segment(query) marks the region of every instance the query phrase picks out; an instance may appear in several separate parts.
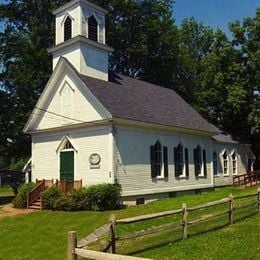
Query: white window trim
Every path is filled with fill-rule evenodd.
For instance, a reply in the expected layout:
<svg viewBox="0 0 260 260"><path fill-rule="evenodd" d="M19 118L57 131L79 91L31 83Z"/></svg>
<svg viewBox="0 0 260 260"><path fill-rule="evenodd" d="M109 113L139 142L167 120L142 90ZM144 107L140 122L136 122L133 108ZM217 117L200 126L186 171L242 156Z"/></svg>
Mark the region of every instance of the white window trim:
<svg viewBox="0 0 260 260"><path fill-rule="evenodd" d="M223 176L229 176L230 175L229 172L229 157L226 149L222 152L222 156L223 168ZM225 169L224 164L225 166L225 162L226 160L227 162L227 167L226 170L227 168L227 173L225 173ZM225 160L224 157L225 151L227 155L227 159Z"/></svg>
<svg viewBox="0 0 260 260"><path fill-rule="evenodd" d="M161 166L160 175L158 175L157 174L156 179L165 179L164 170L164 160L163 147L164 147L161 142L162 141L158 140L160 142L161 148L161 163L162 161Z"/></svg>
<svg viewBox="0 0 260 260"><path fill-rule="evenodd" d="M177 177L180 179L186 179L187 177L186 169L185 160L185 151L184 142L182 141L180 142L174 147L179 148L177 147L181 144L183 150L182 153L182 159L183 163L182 168L182 174ZM174 167L176 167L175 164Z"/></svg>
<svg viewBox="0 0 260 260"><path fill-rule="evenodd" d="M154 145L158 142L160 143L161 149L161 164L160 175L156 175L156 179L165 179L164 172L164 165L163 150L163 146L161 138L159 137L155 143Z"/></svg>
<svg viewBox="0 0 260 260"><path fill-rule="evenodd" d="M201 161L201 165L200 174L197 175L197 177L205 177L204 166L203 153L204 147L200 144L199 143L200 148L201 152L200 150ZM198 146L197 144L196 149Z"/></svg>
<svg viewBox="0 0 260 260"><path fill-rule="evenodd" d="M74 18L68 13L66 13L61 23L61 29L63 42L65 42L64 33L64 25L67 18L68 16L71 20L71 40L74 36Z"/></svg>
<svg viewBox="0 0 260 260"><path fill-rule="evenodd" d="M182 154L182 158L183 156L182 161L183 161L182 168L182 174L178 177L181 178L186 178L187 176L186 172L185 157L185 149L182 143L181 143L183 151Z"/></svg>
<svg viewBox="0 0 260 260"><path fill-rule="evenodd" d="M100 43L100 38L99 40L100 36L99 38L100 28L101 23L100 21L95 13L91 13L93 14L88 14L90 15L85 16L86 26L86 36L89 40L88 29L88 19L93 15L97 22L97 42Z"/></svg>
<svg viewBox="0 0 260 260"><path fill-rule="evenodd" d="M234 175L238 175L238 167L237 169L238 163L237 162L238 158L237 153L236 151L233 151L231 155L232 170L232 174ZM233 170L233 161L234 163L233 156L235 153L235 168L236 170L234 174Z"/></svg>

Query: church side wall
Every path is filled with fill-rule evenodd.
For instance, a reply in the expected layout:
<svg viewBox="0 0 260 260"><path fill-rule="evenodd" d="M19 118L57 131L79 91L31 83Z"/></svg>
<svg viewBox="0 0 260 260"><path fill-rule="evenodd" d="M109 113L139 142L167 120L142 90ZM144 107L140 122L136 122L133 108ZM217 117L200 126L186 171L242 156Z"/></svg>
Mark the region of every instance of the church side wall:
<svg viewBox="0 0 260 260"><path fill-rule="evenodd" d="M65 135L69 137L76 150L74 153L74 179L78 180L82 179L84 185L89 185L101 183L113 183L111 158L107 156L111 150L111 130L107 127L101 129L67 130L66 132L32 135L32 172L33 182L36 178L41 179L59 179L60 175L59 168L60 158L59 151L56 151ZM89 161L89 156L93 153L98 153L101 158L100 167L91 167Z"/></svg>
<svg viewBox="0 0 260 260"><path fill-rule="evenodd" d="M214 182L215 186L232 185L233 183L233 175L234 177L232 170L232 156L233 152L235 152L237 156L236 155L237 167L237 173L238 175L247 173L247 159L249 158L253 158L252 154L249 154L249 150L244 146L246 145L237 144L214 142L213 141L212 150L217 152L218 158L217 156L218 168L218 175L214 176ZM228 174L224 176L224 172L223 167L224 163L223 154L226 150L228 157Z"/></svg>
<svg viewBox="0 0 260 260"><path fill-rule="evenodd" d="M121 127L117 129L115 140L116 151L114 160L115 168L115 175L119 184L121 184L123 196L129 196L161 193L213 187L212 162L211 164L212 143L210 137L186 135L177 133L176 134L142 130L122 128ZM168 146L168 169L169 175L167 179L153 178L151 176L150 153L150 146L155 144L157 140L160 140L162 146ZM179 178L175 177L173 149L181 142L184 148L188 148L189 154L189 178ZM196 178L194 173L193 156L193 150L199 143L202 149L206 149L207 167L207 176Z"/></svg>

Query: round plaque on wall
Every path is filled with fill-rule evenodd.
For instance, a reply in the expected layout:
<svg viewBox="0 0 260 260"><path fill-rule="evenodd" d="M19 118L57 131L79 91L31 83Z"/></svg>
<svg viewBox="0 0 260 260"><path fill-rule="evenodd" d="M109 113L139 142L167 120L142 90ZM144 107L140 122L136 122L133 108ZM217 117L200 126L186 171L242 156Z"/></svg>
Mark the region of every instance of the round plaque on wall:
<svg viewBox="0 0 260 260"><path fill-rule="evenodd" d="M100 155L96 153L94 153L90 155L89 158L89 163L92 165L98 165L100 163L101 159Z"/></svg>

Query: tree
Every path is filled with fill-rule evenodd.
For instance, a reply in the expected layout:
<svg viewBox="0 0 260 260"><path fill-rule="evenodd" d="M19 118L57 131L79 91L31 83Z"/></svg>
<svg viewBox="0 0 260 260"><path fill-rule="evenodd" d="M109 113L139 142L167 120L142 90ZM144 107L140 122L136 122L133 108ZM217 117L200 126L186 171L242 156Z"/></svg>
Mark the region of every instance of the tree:
<svg viewBox="0 0 260 260"><path fill-rule="evenodd" d="M29 116L31 111L44 87L48 79L51 72L51 58L46 49L53 44L53 17L50 11L56 6L66 1L18 1L14 0L0 5L0 19L5 22L5 29L0 34L1 49L0 50L0 61L3 69L0 74L1 90L1 94L7 101L8 109L2 110L4 105L2 102L0 116L5 119L0 127L0 131L2 134L0 141L0 148L8 159L6 163L10 162L11 158L27 157L30 152L30 140L28 136L22 134L23 127Z"/></svg>
<svg viewBox="0 0 260 260"><path fill-rule="evenodd" d="M193 18L183 20L183 21L179 29L179 51L177 67L177 75L175 83L177 92L189 103L196 106L196 94L199 90L199 76L202 71L201 63L207 56L211 51L211 47L214 41L214 37L213 30L209 27L197 22L194 18Z"/></svg>
<svg viewBox="0 0 260 260"><path fill-rule="evenodd" d="M0 73L0 80L3 94L9 105L5 115L0 111L1 117L5 117L6 121L0 128L1 133L0 146L7 159L25 157L30 153L30 140L28 136L22 134L22 130L31 112L51 73L51 56L47 53L46 49L54 44L54 17L51 11L69 0L41 0L37 1L27 0L9 0L4 4L0 4L0 20L5 22L5 30L0 33L1 47L0 52L0 59L3 69ZM176 57L176 45L177 29L172 18L171 6L174 2L170 0L146 1L148 0L138 1L132 0L128 1L116 0L100 1L95 2L110 10L107 18L108 32L108 43L116 50L111 57L111 69L124 74L140 78L169 87L174 77L174 65Z"/></svg>
<svg viewBox="0 0 260 260"><path fill-rule="evenodd" d="M172 87L173 77L174 79L177 56L178 36L177 28L172 17L172 10L173 0L147 1L148 0L137 1L129 1L115 0L109 2L105 7L109 9L108 18L108 44L114 48L114 52L111 56L110 68L115 71L123 74L138 78L167 87Z"/></svg>
<svg viewBox="0 0 260 260"><path fill-rule="evenodd" d="M237 21L230 24L230 29L233 34L233 40L232 44L239 51L241 58L241 75L245 82L245 88L247 92L247 101L248 113L247 122L250 133L249 140L252 144L258 158L260 161L260 109L259 105L260 101L260 8L256 9L256 14L254 18L247 17L241 22Z"/></svg>

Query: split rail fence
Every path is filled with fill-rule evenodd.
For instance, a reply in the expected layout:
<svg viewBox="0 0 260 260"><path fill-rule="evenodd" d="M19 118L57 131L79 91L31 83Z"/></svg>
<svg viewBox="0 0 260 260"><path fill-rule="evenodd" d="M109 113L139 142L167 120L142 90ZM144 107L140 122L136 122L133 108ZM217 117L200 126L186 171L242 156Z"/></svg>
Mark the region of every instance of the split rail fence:
<svg viewBox="0 0 260 260"><path fill-rule="evenodd" d="M252 171L245 174L234 176L233 177L233 186L235 187L244 186L245 188L249 186L250 187L258 185L260 182L260 171Z"/></svg>
<svg viewBox="0 0 260 260"><path fill-rule="evenodd" d="M130 259L145 259L135 257L120 255L116 255L116 242L136 238L169 230L173 231L175 230L182 229L182 239L188 239L188 227L192 225L218 217L226 215L228 216L228 224L230 225L234 223L234 214L237 210L255 206L258 213L260 213L260 189L259 187L256 193L252 194L234 197L231 193L228 197L202 205L192 207L188 207L184 202L181 209L167 211L151 214L116 220L114 215L111 216L108 223L97 229L92 233L80 241L77 241L77 235L75 231L70 231L68 234L68 260L76 260L78 256L84 257L88 259L104 259L109 260ZM116 227L120 225L126 225L138 222L148 221L146 220L156 219L175 215L180 215L180 223L176 224L171 223L149 228L141 231L137 231L127 235L117 236ZM223 212L200 217L193 220L189 220L189 213L191 212L198 211L220 205L224 205L227 204L227 209ZM100 239L104 234L109 234L109 239L106 246L98 252L98 251L83 249L87 246ZM234 201L249 198L253 199L255 196L255 201L239 206L234 206ZM107 253L109 251L112 253Z"/></svg>

